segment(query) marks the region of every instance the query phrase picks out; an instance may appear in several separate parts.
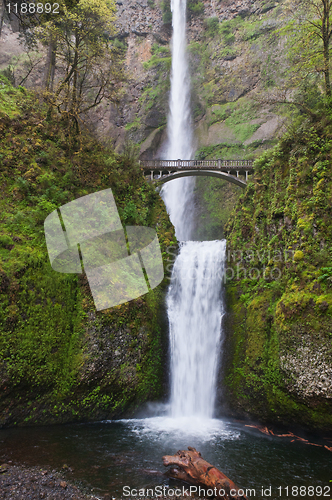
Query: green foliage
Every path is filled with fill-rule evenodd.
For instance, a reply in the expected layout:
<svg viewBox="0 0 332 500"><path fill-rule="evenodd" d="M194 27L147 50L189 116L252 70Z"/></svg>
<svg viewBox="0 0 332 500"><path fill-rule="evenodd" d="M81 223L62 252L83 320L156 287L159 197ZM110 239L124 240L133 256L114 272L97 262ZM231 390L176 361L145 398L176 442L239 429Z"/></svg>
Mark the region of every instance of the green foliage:
<svg viewBox="0 0 332 500"><path fill-rule="evenodd" d="M162 251L166 258L166 247L175 236L163 204L153 187L146 183L136 159L137 146L128 146L123 155L117 155L88 136L84 137L80 151L76 151L68 141L66 125L57 117L47 117L46 111L37 104L33 95L22 93L18 108L20 119L11 119L1 113L0 126L2 168L0 178L3 189L0 204L2 216L0 241L0 368L2 375L1 392L9 390L12 398L11 416L5 412L8 402L5 396L0 399L1 424L26 423L45 423L98 418L116 415L148 398L160 397L163 359L160 352L162 332L156 333L163 296L163 285L143 297L109 310L96 313L91 294L85 275L57 273L51 268L46 248L43 224L46 216L60 206L84 195L111 187L123 224L156 226ZM112 350L121 328L125 328L132 342L140 337L141 360L136 360L129 345L123 352L125 369L121 371L115 367L109 372L109 361L105 362L106 371L100 374L102 380L89 379L89 365L94 363L95 345L100 345L97 355L101 358L104 354L102 342L109 347L109 340L105 335L113 339L110 345ZM9 87L4 99L16 99L17 91ZM96 331L100 337L97 342L94 337ZM134 376L137 363L141 367ZM153 383L149 385L150 376Z"/></svg>
<svg viewBox="0 0 332 500"><path fill-rule="evenodd" d="M267 22L252 19L246 20L239 16L237 16L232 19L219 22L218 18L210 18L205 21L206 30L206 34L210 37L220 36L224 44L229 45L233 44L238 36L240 40L248 41L256 39L264 33L276 28L274 21Z"/></svg>
<svg viewBox="0 0 332 500"><path fill-rule="evenodd" d="M4 117L13 118L19 114L19 101L22 96L22 92L21 88L15 89L12 86L9 80L5 76L0 74L0 118Z"/></svg>
<svg viewBox="0 0 332 500"><path fill-rule="evenodd" d="M190 14L194 15L198 15L196 16L203 14L204 10L204 3L198 0L188 0L187 4L187 8Z"/></svg>
<svg viewBox="0 0 332 500"><path fill-rule="evenodd" d="M0 71L0 79L2 83L2 84L9 85L14 85L15 83L15 78L12 66L10 64L8 67Z"/></svg>
<svg viewBox="0 0 332 500"><path fill-rule="evenodd" d="M129 131L130 130L135 130L139 128L141 124L140 118L138 117L136 117L133 122L127 123L125 126L125 130Z"/></svg>
<svg viewBox="0 0 332 500"><path fill-rule="evenodd" d="M312 121L305 117L297 118L295 123L277 146L256 160L254 178L241 197L225 228L230 256L229 266L234 270L234 276L227 284L231 313L229 321L235 323L229 326L233 362L228 361L226 379L233 405L242 411L252 412L257 418L273 421L281 419L286 423L294 422L321 429L330 429L332 425L329 404L322 394L315 396L315 405L294 386L294 380L288 379L280 361L281 356L289 355L310 339L313 351L318 351L329 341L332 322L331 260L332 228L328 210L332 194L332 178L329 160L332 148L332 121L325 111L315 108L315 117Z"/></svg>
<svg viewBox="0 0 332 500"><path fill-rule="evenodd" d="M158 55L167 54L169 57L170 55L170 48L165 46L154 43L151 48L151 51L153 55Z"/></svg>
<svg viewBox="0 0 332 500"><path fill-rule="evenodd" d="M260 125L250 123L250 120L256 119L258 106L257 103L248 100L244 98L241 98L234 103L229 103L222 105L218 105L212 106L209 110L209 120L208 122L209 126L217 122L224 122L235 134L239 142L243 142L247 139L252 136L254 132L258 129Z"/></svg>
<svg viewBox="0 0 332 500"><path fill-rule="evenodd" d="M328 282L331 286L332 282L332 267L324 267L320 269L320 271L322 274L318 277L318 281L323 281Z"/></svg>
<svg viewBox="0 0 332 500"><path fill-rule="evenodd" d="M150 83L145 87L139 100L141 104L141 114L144 115L153 108L160 110L162 110L163 115L166 108L167 104L166 100L170 85L171 56L169 47L165 47L155 43L151 47L152 56L149 61L143 62L143 68L147 71L151 70L156 74L156 76L153 80L152 84Z"/></svg>
<svg viewBox="0 0 332 500"><path fill-rule="evenodd" d="M226 47L220 51L220 54L223 59L230 60L234 59L238 54L237 50L232 47L226 46L228 47Z"/></svg>
<svg viewBox="0 0 332 500"><path fill-rule="evenodd" d="M331 96L330 61L331 45L332 2L329 0L307 0L299 3L298 7L286 24L279 31L280 34L286 37L288 48L288 56L293 68L292 78L294 87L306 81L312 81L314 74L324 87L324 93L330 100Z"/></svg>
<svg viewBox="0 0 332 500"><path fill-rule="evenodd" d="M251 41L255 40L261 36L264 32L264 31L268 31L275 28L275 25L268 25L268 24L264 26L263 22L259 21L253 22L247 21L243 21L243 22L240 29L240 35L242 39L246 41L251 40Z"/></svg>
<svg viewBox="0 0 332 500"><path fill-rule="evenodd" d="M127 46L125 42L122 41L117 38L115 38L112 43L115 48L121 51L125 51L127 50Z"/></svg>
<svg viewBox="0 0 332 500"><path fill-rule="evenodd" d="M258 105L254 101L250 101L244 98L240 98L236 103L229 103L227 106L226 113L229 113L229 116L225 120L226 125L233 127L240 124L246 124L249 120L257 118L257 113ZM228 110L228 109L230 110L230 114Z"/></svg>
<svg viewBox="0 0 332 500"><path fill-rule="evenodd" d="M224 121L232 112L231 108L227 106L225 106L215 105L210 108L211 112L211 117L208 123L210 125L209 126L216 122Z"/></svg>
<svg viewBox="0 0 332 500"><path fill-rule="evenodd" d="M201 148L197 151L194 158L200 160L207 159L255 159L259 153L257 153L257 148L258 144L251 144L247 146L240 144L221 143L214 146L206 146Z"/></svg>
<svg viewBox="0 0 332 500"><path fill-rule="evenodd" d="M162 12L162 19L164 24L171 24L172 20L172 14L170 4L170 0L162 0L161 4L160 5Z"/></svg>
<svg viewBox="0 0 332 500"><path fill-rule="evenodd" d="M0 235L0 246L1 246L5 248L13 244L14 243L12 238L8 235Z"/></svg>
<svg viewBox="0 0 332 500"><path fill-rule="evenodd" d="M219 35L223 41L227 44L232 44L235 40L235 33L241 23L241 17L236 17L230 20L224 20L220 23L218 17L213 17L205 20L205 24L206 34L209 37L215 37Z"/></svg>
<svg viewBox="0 0 332 500"><path fill-rule="evenodd" d="M208 36L213 37L219 33L219 21L218 17L211 17L213 18L208 18L205 20L205 24L206 30Z"/></svg>
<svg viewBox="0 0 332 500"><path fill-rule="evenodd" d="M135 203L131 200L129 200L125 206L121 211L121 219L123 220L125 224L130 225L131 225L140 219Z"/></svg>
<svg viewBox="0 0 332 500"><path fill-rule="evenodd" d="M144 70L148 70L152 68L157 68L161 70L162 71L169 71L171 67L171 57L158 57L158 55L153 55L150 59L150 60L143 63Z"/></svg>
<svg viewBox="0 0 332 500"><path fill-rule="evenodd" d="M64 2L60 1L61 16L55 16L49 17L31 29L38 42L53 47L57 65L62 61L54 91L50 91L51 81L46 82L46 88L48 92L45 96L51 109L55 108L73 127L74 133L78 134L80 127L80 117L99 104L106 96L110 100L115 97L114 83L124 76L120 62L124 54L125 46L115 38L112 43L110 38L115 32L115 5L114 0L79 0L69 10Z"/></svg>

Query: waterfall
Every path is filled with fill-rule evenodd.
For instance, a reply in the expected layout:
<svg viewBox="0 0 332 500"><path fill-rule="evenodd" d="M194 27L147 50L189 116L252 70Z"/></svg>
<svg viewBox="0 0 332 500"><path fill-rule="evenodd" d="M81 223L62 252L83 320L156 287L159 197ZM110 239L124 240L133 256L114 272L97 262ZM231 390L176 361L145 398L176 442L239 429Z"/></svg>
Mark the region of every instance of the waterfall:
<svg viewBox="0 0 332 500"><path fill-rule="evenodd" d="M194 151L193 131L190 104L190 81L188 64L186 52L186 0L171 0L173 34L172 41L172 53L171 86L167 127L168 141L163 155L165 159L192 159ZM168 182L163 188L161 193L169 212L171 220L175 228L177 238L182 241L190 239L193 227L192 206L193 191L195 183L193 176Z"/></svg>
<svg viewBox="0 0 332 500"><path fill-rule="evenodd" d="M172 280L167 300L170 334L171 366L171 411L173 417L190 416L196 416L212 418L215 400L216 375L220 348L221 321L223 313L223 305L221 293L224 260L226 249L226 241L220 241L186 242L181 244L181 251L174 265Z"/></svg>
<svg viewBox="0 0 332 500"><path fill-rule="evenodd" d="M214 409L218 355L220 350L221 322L223 311L221 289L225 251L225 241L204 242L190 241L193 231L193 201L194 178L188 177L167 182L162 191L162 195L174 226L178 240L182 241L179 254L174 264L167 302L170 331L171 357L171 393L170 416L176 419L183 417L212 418ZM186 0L171 0L173 30L170 105L168 121L168 141L163 159L192 159L194 151L193 131L190 107L190 84L189 71L186 53Z"/></svg>

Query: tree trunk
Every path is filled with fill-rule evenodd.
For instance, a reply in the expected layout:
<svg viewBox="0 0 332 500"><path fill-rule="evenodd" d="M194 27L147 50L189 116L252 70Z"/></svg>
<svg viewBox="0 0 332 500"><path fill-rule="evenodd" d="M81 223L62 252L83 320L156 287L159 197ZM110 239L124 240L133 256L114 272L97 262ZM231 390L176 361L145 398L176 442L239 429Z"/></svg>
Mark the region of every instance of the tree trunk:
<svg viewBox="0 0 332 500"><path fill-rule="evenodd" d="M329 51L330 39L331 34L330 31L330 15L331 5L330 0L323 0L323 8L322 31L323 50L324 66L325 89L327 97L331 97L330 72L330 55Z"/></svg>
<svg viewBox="0 0 332 500"><path fill-rule="evenodd" d="M248 500L243 490L239 488L219 470L202 458L200 453L194 448L188 447L188 451L178 451L174 456L163 456L163 464L167 466L171 465L176 467L170 469L167 474L169 477L176 478L203 488L205 487L205 491L209 490L213 490L214 495L223 500Z"/></svg>
<svg viewBox="0 0 332 500"><path fill-rule="evenodd" d="M74 69L73 78L72 101L71 109L72 115L76 117L77 115L77 101L78 79L78 72L79 52L79 48L80 42L78 32L78 30L75 30L75 49L73 65Z"/></svg>
<svg viewBox="0 0 332 500"><path fill-rule="evenodd" d="M0 38L1 36L2 30L5 14L6 10L5 5L5 0L1 0L3 1L0 1Z"/></svg>
<svg viewBox="0 0 332 500"><path fill-rule="evenodd" d="M56 42L54 38L52 38L49 43L46 61L46 63L44 75L44 88L51 91L53 90L53 86L55 70L56 56Z"/></svg>

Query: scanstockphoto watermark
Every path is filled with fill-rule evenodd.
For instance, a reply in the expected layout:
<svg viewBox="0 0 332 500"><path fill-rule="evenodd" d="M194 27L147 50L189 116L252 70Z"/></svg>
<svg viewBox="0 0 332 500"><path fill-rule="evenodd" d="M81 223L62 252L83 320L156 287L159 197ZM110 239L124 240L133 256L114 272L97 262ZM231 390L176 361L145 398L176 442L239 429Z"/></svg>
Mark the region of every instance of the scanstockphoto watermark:
<svg viewBox="0 0 332 500"><path fill-rule="evenodd" d="M225 283L230 280L237 279L263 280L272 281L280 279L282 275L282 269L284 265L295 261L294 256L296 250L290 249L282 249L284 250L248 251L238 250L232 251L228 250L226 253L226 259L221 263L220 258L215 258L209 261L209 272L205 273L204 279L218 278ZM176 247L171 245L166 251L168 256L167 272L171 273L177 256ZM196 279L196 265L194 262L191 267L187 267L185 270L186 275L184 277L182 269L182 278L189 279ZM170 279L176 279L176 273L173 272Z"/></svg>
<svg viewBox="0 0 332 500"><path fill-rule="evenodd" d="M123 497L149 498L166 496L169 497L178 497L196 495L207 497L222 497L226 495L226 491L224 489L220 489L216 487L212 488L205 488L197 486L171 488L164 485L159 485L152 488L132 488L129 486L123 486L123 490L122 493ZM256 492L255 489L231 489L228 493L230 497L245 496L256 496Z"/></svg>
<svg viewBox="0 0 332 500"><path fill-rule="evenodd" d="M78 274L85 272L87 277L97 312L132 300L145 294L150 290L155 288L164 278L163 264L159 241L155 229L144 226L123 226L116 205L111 189L107 189L78 198L62 206L48 215L44 223L45 236L51 267L57 272Z"/></svg>
<svg viewBox="0 0 332 500"><path fill-rule="evenodd" d="M270 250L272 249L250 251L244 250L226 250L226 263L244 262L255 261L262 263L267 262L286 262L294 262L294 255L297 250L291 249L278 249ZM169 255L168 260L174 263L178 255L178 251L176 246L172 245L167 247L166 252Z"/></svg>

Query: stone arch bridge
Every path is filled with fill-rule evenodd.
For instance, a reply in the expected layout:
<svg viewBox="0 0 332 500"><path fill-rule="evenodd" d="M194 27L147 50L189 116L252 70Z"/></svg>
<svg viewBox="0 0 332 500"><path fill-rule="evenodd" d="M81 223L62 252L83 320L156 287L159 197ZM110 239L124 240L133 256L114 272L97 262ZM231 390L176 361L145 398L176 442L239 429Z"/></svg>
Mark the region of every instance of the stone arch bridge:
<svg viewBox="0 0 332 500"><path fill-rule="evenodd" d="M247 160L183 160L179 159L177 160L150 160L140 161L140 164L144 171L144 175L152 182L156 184L161 184L177 178L188 176L214 176L228 181L245 188L250 174L253 173L253 160Z"/></svg>

